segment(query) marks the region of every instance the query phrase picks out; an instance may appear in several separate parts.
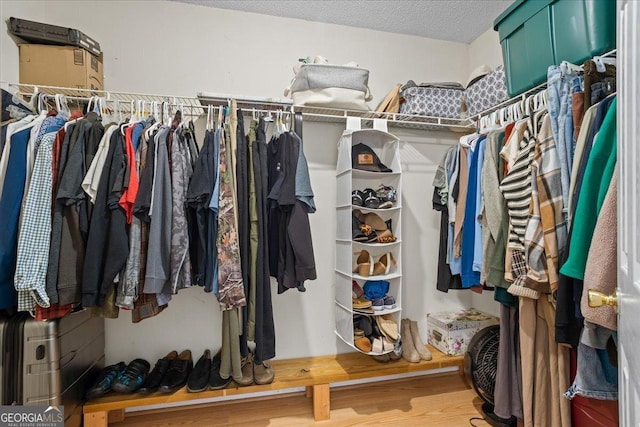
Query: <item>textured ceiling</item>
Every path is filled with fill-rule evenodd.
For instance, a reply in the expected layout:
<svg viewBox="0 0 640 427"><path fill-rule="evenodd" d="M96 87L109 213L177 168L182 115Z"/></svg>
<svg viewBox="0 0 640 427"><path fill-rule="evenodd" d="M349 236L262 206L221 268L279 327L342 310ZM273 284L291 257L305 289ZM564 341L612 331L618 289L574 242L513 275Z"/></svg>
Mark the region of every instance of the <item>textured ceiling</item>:
<svg viewBox="0 0 640 427"><path fill-rule="evenodd" d="M511 4L513 0L398 0L394 1L368 0L326 0L322 1L292 0L172 0L181 2L226 9L230 9L276 16L295 18L312 21L336 24L459 42L469 43L493 26L493 20Z"/></svg>

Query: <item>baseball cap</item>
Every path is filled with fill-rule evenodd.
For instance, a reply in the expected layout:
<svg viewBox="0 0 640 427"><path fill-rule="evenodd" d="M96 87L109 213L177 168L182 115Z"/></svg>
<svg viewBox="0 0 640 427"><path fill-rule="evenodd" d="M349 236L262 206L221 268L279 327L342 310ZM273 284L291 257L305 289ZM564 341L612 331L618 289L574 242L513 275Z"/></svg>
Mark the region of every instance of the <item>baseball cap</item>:
<svg viewBox="0 0 640 427"><path fill-rule="evenodd" d="M392 170L382 163L372 148L362 143L358 143L352 147L352 168L362 170L376 172L392 172Z"/></svg>

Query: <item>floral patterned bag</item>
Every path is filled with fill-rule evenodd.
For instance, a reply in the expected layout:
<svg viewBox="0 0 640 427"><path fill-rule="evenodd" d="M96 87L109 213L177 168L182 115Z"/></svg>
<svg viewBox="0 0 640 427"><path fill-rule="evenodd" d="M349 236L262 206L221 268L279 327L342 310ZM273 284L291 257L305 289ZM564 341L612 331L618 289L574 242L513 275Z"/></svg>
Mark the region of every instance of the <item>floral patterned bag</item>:
<svg viewBox="0 0 640 427"><path fill-rule="evenodd" d="M412 81L409 81L402 89L402 96L405 102L401 104L400 114L406 114L448 118L460 118L462 100L464 91L462 85L455 83L425 84L417 85Z"/></svg>
<svg viewBox="0 0 640 427"><path fill-rule="evenodd" d="M496 68L496 69L468 87L464 93L467 110L467 116L470 117L490 108L508 99L504 69L502 65Z"/></svg>

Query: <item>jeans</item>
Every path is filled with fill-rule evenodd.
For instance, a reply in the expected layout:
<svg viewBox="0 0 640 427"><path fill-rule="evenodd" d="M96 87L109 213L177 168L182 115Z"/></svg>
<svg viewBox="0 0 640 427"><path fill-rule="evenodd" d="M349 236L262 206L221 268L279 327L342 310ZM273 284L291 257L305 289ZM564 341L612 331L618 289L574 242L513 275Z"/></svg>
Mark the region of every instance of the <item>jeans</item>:
<svg viewBox="0 0 640 427"><path fill-rule="evenodd" d="M617 368L610 364L606 350L596 349L584 344L581 342L578 347L577 371L575 381L564 395L567 399L572 399L575 395L579 395L591 398L603 400L616 400L618 397L617 374Z"/></svg>
<svg viewBox="0 0 640 427"><path fill-rule="evenodd" d="M601 82L605 82L606 91L606 95L616 91L616 68L614 65L606 64L604 73L598 72L595 64L592 60L588 60L583 64L584 72L584 90L585 94L584 105L585 113L592 104L593 106L592 99L598 99L599 102L602 98L598 98L598 94L594 97L592 93L595 84Z"/></svg>
<svg viewBox="0 0 640 427"><path fill-rule="evenodd" d="M551 121L552 133L557 146L559 141L558 134L558 119L560 115L561 93L562 82L561 81L562 74L559 66L552 65L548 67L547 82L548 106L547 106Z"/></svg>
<svg viewBox="0 0 640 427"><path fill-rule="evenodd" d="M582 84L582 78L579 76L574 76L567 81L568 93L566 102L567 106L564 131L565 137L565 147L567 155L568 176L569 182L573 163L573 159L575 151L576 141L578 136L575 130L573 106L573 95L581 90Z"/></svg>
<svg viewBox="0 0 640 427"><path fill-rule="evenodd" d="M575 145L573 132L572 93L579 90L581 85L580 78L573 71L563 72L559 66L550 66L548 70L548 83L549 105L548 109L551 117L552 132L556 145L561 168L562 195L564 207L568 205L571 171L574 148Z"/></svg>
<svg viewBox="0 0 640 427"><path fill-rule="evenodd" d="M570 169L567 169L567 151L565 145L565 120L567 111L567 101L568 93L560 66L553 65L548 68L548 79L547 88L549 97L548 110L551 122L552 132L556 145L561 168L561 177L563 201L566 207L568 200Z"/></svg>
<svg viewBox="0 0 640 427"><path fill-rule="evenodd" d="M591 89L591 106L596 104L606 97L609 92L608 89L608 84L605 82L598 82L592 84Z"/></svg>

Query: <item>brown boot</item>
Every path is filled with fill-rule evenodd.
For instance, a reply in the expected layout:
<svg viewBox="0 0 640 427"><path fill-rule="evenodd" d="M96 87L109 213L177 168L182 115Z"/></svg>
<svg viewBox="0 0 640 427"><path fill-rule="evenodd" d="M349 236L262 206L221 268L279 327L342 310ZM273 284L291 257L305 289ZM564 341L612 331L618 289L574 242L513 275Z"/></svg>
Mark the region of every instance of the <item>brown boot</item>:
<svg viewBox="0 0 640 427"><path fill-rule="evenodd" d="M432 355L430 351L429 351L421 340L418 327L417 321L412 321L407 319L410 323L411 338L417 351L420 355L421 359L427 361L432 360Z"/></svg>
<svg viewBox="0 0 640 427"><path fill-rule="evenodd" d="M257 364L254 361L253 366L253 371L255 383L259 385L269 384L272 383L275 377L275 374L271 366L266 360L261 363Z"/></svg>
<svg viewBox="0 0 640 427"><path fill-rule="evenodd" d="M415 347L411 336L410 323L409 319L402 319L401 323L402 333L402 357L407 361L413 363L418 363L421 359L419 354Z"/></svg>
<svg viewBox="0 0 640 427"><path fill-rule="evenodd" d="M239 386L248 386L253 384L254 382L253 357L253 353L249 353L247 356L243 357L241 361L242 377L240 381L236 381Z"/></svg>

